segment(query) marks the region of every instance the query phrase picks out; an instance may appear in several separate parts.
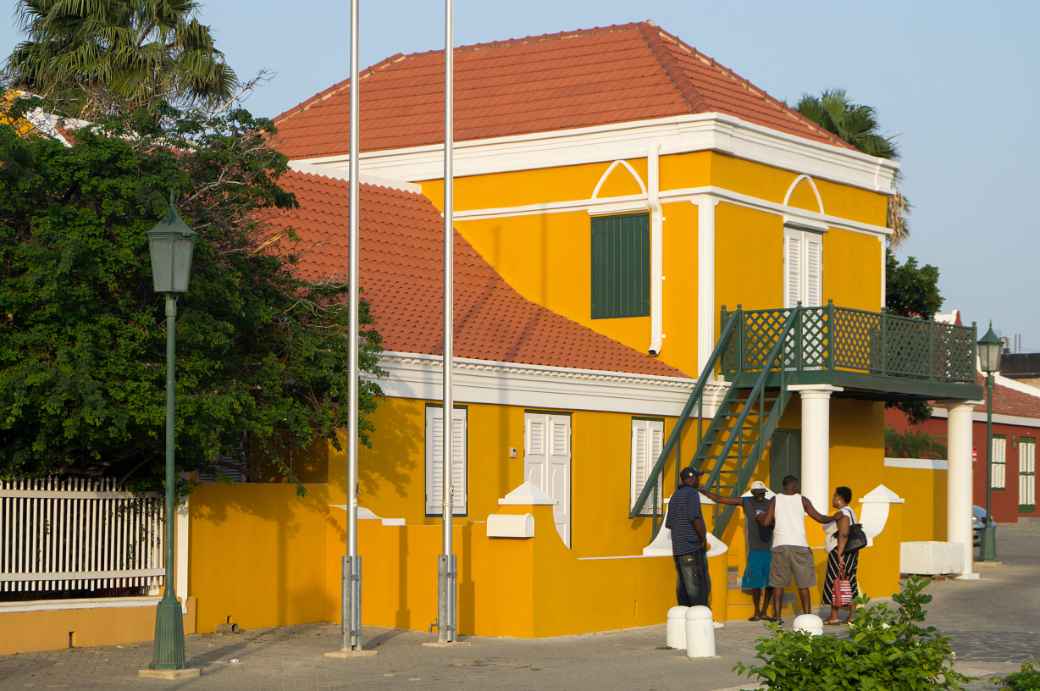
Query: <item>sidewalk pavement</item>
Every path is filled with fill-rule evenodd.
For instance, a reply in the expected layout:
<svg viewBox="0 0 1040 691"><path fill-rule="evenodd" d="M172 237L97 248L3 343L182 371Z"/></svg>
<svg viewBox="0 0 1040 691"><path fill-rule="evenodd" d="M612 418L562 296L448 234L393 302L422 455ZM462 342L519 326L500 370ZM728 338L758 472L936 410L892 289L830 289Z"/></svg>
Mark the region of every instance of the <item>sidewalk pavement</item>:
<svg viewBox="0 0 1040 691"><path fill-rule="evenodd" d="M467 646L450 649L428 648L419 644L433 639L430 635L389 630L366 629L367 645L380 651L376 657L348 660L325 659L321 653L338 648L340 632L335 625L315 625L253 631L238 634L193 636L188 639L189 661L204 672L198 679L170 682L138 679L135 672L150 660L151 644L39 653L0 657L0 689L51 688L84 689L122 688L292 690L365 688L524 689L719 689L750 688L754 686L731 671L737 660L752 661L755 640L766 632L763 624L735 621L716 631L718 658L690 661L681 652L664 648L664 625L611 633L537 640L470 638ZM1040 522L999 528L1000 565L979 565L981 581L935 581L928 590L934 597L928 621L950 636L958 656L958 667L971 675L1007 674L1027 659L1040 657L1040 587ZM993 688L991 684L979 682L977 688Z"/></svg>

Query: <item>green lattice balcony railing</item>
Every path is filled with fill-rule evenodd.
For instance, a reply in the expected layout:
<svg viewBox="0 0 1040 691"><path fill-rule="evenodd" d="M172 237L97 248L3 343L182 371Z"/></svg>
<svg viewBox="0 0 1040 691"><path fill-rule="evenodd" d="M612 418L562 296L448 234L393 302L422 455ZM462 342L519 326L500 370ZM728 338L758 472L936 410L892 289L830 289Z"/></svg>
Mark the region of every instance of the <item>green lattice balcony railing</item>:
<svg viewBox="0 0 1040 691"><path fill-rule="evenodd" d="M730 317L737 320L735 333L722 357L721 370L728 378L760 371L768 353L780 337L786 319L794 311L798 312L793 333L788 335L780 358L774 363L773 370L783 369L787 372L819 373L828 371L913 379L925 382L975 384L976 344L976 328L903 317L885 313L838 307L831 303L825 306L776 309L723 311L723 325Z"/></svg>

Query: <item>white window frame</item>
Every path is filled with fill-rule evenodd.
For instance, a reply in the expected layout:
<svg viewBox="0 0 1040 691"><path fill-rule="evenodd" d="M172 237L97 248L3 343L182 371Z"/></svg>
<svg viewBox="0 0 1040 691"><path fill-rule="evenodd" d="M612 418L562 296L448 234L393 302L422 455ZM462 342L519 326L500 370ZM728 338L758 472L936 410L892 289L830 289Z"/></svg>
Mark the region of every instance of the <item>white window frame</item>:
<svg viewBox="0 0 1040 691"><path fill-rule="evenodd" d="M664 423L661 419L632 418L630 465L631 472L630 509L634 506L637 498L647 480L650 471L660 455L664 441ZM659 475L657 486L657 498L656 513L662 513L663 503L663 488L662 479ZM643 506L639 515L652 515L656 512L652 496Z"/></svg>
<svg viewBox="0 0 1040 691"><path fill-rule="evenodd" d="M441 457L436 451L436 440L443 431L443 421L442 408L438 406L427 406L425 416L425 515L430 516L443 515L443 502L439 482L435 485L434 481L441 478L443 473ZM453 427L457 433L455 439L457 443L453 444L453 487L453 516L464 516L468 514L468 413L467 408L454 408L453 413Z"/></svg>
<svg viewBox="0 0 1040 691"><path fill-rule="evenodd" d="M805 307L817 307L823 305L823 269L824 263L823 240L825 228L807 227L785 223L783 241L783 284L784 306L793 309L799 302ZM797 252L796 256L799 265L794 276L790 266L793 251ZM812 252L816 253L815 262L809 262Z"/></svg>
<svg viewBox="0 0 1040 691"><path fill-rule="evenodd" d="M991 488L1002 490L1006 488L1006 458L1007 438L1004 436L998 436L994 435L992 439L992 467Z"/></svg>
<svg viewBox="0 0 1040 691"><path fill-rule="evenodd" d="M1018 443L1019 473L1019 493L1018 506L1036 506L1036 439L1029 437L1021 437Z"/></svg>

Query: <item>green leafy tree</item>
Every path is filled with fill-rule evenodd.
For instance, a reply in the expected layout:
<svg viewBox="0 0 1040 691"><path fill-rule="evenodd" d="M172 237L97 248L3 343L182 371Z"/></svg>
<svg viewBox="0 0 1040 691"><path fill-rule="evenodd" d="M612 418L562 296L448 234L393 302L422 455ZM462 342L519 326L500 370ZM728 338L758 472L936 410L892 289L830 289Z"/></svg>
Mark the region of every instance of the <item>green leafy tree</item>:
<svg viewBox="0 0 1040 691"><path fill-rule="evenodd" d="M46 138L22 138L9 126L0 126L0 478L61 473L103 473L147 484L156 480L163 466L165 343L163 300L153 292L146 233L165 213L171 191L185 220L198 233L190 289L179 301L177 459L181 470L207 469L219 460L266 461L283 466L287 449L307 450L318 439L333 441L347 423L347 314L344 283L308 283L293 273L293 258L272 253L262 221L263 210L293 207L295 199L277 185L287 161L265 145L273 126L238 109L221 116L204 116L164 109L161 117L80 130L72 148ZM362 301L363 336L360 363L364 372L377 373L380 341ZM368 432L379 388L366 378L360 389L361 434Z"/></svg>
<svg viewBox="0 0 1040 691"><path fill-rule="evenodd" d="M756 657L761 664L738 663L735 668L738 673L760 680L768 688L789 690L816 689L823 691L848 689L926 691L934 689L961 690L969 679L953 669L954 655L949 640L933 627L922 625L926 618L924 607L932 598L923 592L929 581L913 576L904 582L901 592L894 596L895 609L883 604L872 604L861 596L855 624L851 625L848 639L825 635L813 636L772 626L772 636L759 640L756 646Z"/></svg>
<svg viewBox="0 0 1040 691"><path fill-rule="evenodd" d="M890 312L898 315L928 319L932 319L942 306L944 301L938 286L939 276L939 269L933 265L927 264L921 266L915 257L909 257L901 264L892 251L886 253L886 309Z"/></svg>
<svg viewBox="0 0 1040 691"><path fill-rule="evenodd" d="M897 159L900 153L893 138L881 134L876 112L873 107L851 101L844 89L823 90L819 96L805 94L799 101L796 108L801 114L858 149L868 154L882 158ZM888 225L893 230L892 245L898 245L910 235L908 217L912 207L909 200L898 190L888 201Z"/></svg>
<svg viewBox="0 0 1040 691"><path fill-rule="evenodd" d="M18 0L16 12L27 38L13 49L4 69L8 83L43 97L58 113L92 120L122 110L128 112L166 101L180 105L211 104L231 98L238 79L215 46L210 28L197 20L198 1L192 0Z"/></svg>

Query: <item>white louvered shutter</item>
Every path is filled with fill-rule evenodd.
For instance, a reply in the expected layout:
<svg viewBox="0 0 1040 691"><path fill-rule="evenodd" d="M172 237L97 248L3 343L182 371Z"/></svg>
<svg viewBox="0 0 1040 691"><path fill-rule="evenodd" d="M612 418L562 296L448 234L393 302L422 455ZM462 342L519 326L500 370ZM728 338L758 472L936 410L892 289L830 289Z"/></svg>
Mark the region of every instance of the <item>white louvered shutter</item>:
<svg viewBox="0 0 1040 691"><path fill-rule="evenodd" d="M800 231L792 230L785 230L784 237L784 293L785 307L791 308L796 306L798 302L802 300L802 240Z"/></svg>
<svg viewBox="0 0 1040 691"><path fill-rule="evenodd" d="M632 473L630 507L634 505L637 498L648 480L651 471L661 452L663 444L663 422L651 420L632 420L632 454L631 469ZM644 504L640 514L648 515L653 513L654 503L654 497L651 493L650 497ZM656 498L659 511L662 504L662 493L661 478L658 477Z"/></svg>
<svg viewBox="0 0 1040 691"><path fill-rule="evenodd" d="M1022 440L1019 444L1019 505L1026 506L1035 506L1036 479L1035 440Z"/></svg>
<svg viewBox="0 0 1040 691"><path fill-rule="evenodd" d="M1006 438L994 437L992 441L992 482L991 487L997 489L1001 489L1005 488L1006 482Z"/></svg>
<svg viewBox="0 0 1040 691"><path fill-rule="evenodd" d="M571 525L570 506L571 502L570 471L571 458L570 453L571 421L569 416L561 415L552 415L547 417L549 422L549 485L548 492L554 501L554 519L557 530L565 546L571 547L570 529Z"/></svg>
<svg viewBox="0 0 1040 691"><path fill-rule="evenodd" d="M816 307L822 304L822 236L816 233L804 232L805 262L805 291L802 302L804 306Z"/></svg>
<svg viewBox="0 0 1040 691"><path fill-rule="evenodd" d="M443 471L442 467L443 449L442 437L443 429L442 408L428 407L426 415L426 513L430 515L442 513L443 491ZM453 434L452 445L452 461L451 468L453 496L453 514L460 515L466 514L468 509L467 484L467 410L456 408L453 412L452 429Z"/></svg>

